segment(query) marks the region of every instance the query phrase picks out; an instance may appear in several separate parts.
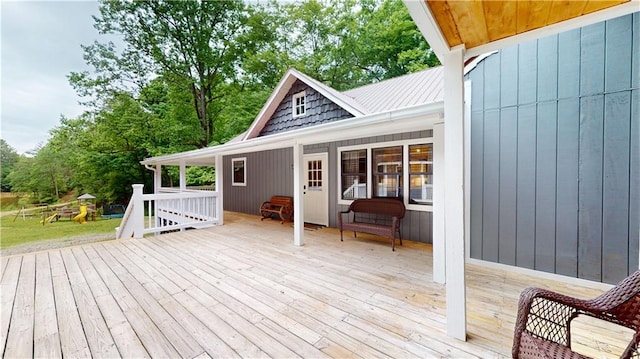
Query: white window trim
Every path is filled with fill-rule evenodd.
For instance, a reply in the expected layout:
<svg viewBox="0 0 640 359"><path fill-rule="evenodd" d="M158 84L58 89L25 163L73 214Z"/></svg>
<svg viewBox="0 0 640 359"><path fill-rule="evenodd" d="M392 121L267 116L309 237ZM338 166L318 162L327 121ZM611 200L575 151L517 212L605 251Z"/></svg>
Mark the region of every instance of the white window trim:
<svg viewBox="0 0 640 359"><path fill-rule="evenodd" d="M301 117L306 115L307 106L306 95L306 91L302 91L292 95L292 117L294 118ZM296 100L299 98L304 98L304 113L300 114L296 114Z"/></svg>
<svg viewBox="0 0 640 359"><path fill-rule="evenodd" d="M407 210L417 211L432 212L433 205L420 205L408 203L409 199L409 146L421 144L433 144L433 137L427 137L427 138L371 143L359 145L343 146L337 148L337 180L338 188L340 188L342 171L341 164L342 152L357 150L367 150L367 198L371 198L372 194L372 173L371 168L372 164L372 160L371 156L373 148L378 148L398 146L403 146L403 201ZM354 200L346 200L342 199L342 190L337 190L337 203L343 205L350 205ZM433 162L433 166L437 165Z"/></svg>
<svg viewBox="0 0 640 359"><path fill-rule="evenodd" d="M231 180L232 186L247 186L247 164L246 157L243 157L239 158L232 158L231 161ZM243 163L244 175L244 182L237 182L235 181L234 170L234 163L240 161L244 162Z"/></svg>

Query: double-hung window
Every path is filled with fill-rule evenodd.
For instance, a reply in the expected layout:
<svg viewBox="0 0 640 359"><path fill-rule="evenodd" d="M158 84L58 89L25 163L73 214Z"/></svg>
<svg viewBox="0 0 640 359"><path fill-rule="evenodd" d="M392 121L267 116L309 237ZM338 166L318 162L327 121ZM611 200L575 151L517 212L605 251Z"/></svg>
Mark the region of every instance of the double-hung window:
<svg viewBox="0 0 640 359"><path fill-rule="evenodd" d="M345 151L341 152L341 198L344 200L350 200L358 198L367 198L367 149L359 149L361 150Z"/></svg>
<svg viewBox="0 0 640 359"><path fill-rule="evenodd" d="M241 158L232 158L232 186L246 186L246 157Z"/></svg>
<svg viewBox="0 0 640 359"><path fill-rule="evenodd" d="M372 171L374 187L373 188L373 197L403 197L403 146L393 146L395 147L377 148L372 149Z"/></svg>
<svg viewBox="0 0 640 359"><path fill-rule="evenodd" d="M433 194L433 155L432 144L409 145L409 203L414 204L432 204Z"/></svg>

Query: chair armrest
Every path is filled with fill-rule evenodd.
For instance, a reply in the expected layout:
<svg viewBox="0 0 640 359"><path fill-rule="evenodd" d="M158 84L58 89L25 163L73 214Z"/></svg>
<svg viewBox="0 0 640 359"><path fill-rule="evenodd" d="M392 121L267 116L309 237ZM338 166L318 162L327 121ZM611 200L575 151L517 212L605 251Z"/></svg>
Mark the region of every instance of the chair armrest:
<svg viewBox="0 0 640 359"><path fill-rule="evenodd" d="M570 321L577 316L581 309L589 306L589 301L571 297L555 292L539 288L530 287L524 290L520 296L513 343L512 354L514 358L518 357L519 350L522 334L525 330L536 336L556 343L565 346L570 347Z"/></svg>

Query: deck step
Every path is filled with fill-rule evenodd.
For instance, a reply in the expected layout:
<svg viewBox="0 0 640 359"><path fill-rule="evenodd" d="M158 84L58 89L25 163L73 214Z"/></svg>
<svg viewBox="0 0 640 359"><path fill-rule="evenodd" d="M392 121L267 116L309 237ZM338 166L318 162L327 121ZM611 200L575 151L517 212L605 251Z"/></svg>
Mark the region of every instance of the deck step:
<svg viewBox="0 0 640 359"><path fill-rule="evenodd" d="M209 228L215 226L214 224L208 223L203 223L201 224L196 224L189 226L196 229L200 229Z"/></svg>

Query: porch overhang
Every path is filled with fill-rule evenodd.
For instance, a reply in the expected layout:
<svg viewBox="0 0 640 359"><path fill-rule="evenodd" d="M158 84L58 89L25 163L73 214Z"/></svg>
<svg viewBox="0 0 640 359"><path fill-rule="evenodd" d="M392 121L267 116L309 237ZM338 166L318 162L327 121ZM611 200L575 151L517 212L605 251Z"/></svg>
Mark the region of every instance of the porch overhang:
<svg viewBox="0 0 640 359"><path fill-rule="evenodd" d="M465 271L466 250L465 246L468 230L465 225L465 199L467 195L465 186L464 125L464 64L468 59L526 41L582 27L635 12L640 11L640 0L571 1L551 0L544 1L446 0L403 0L414 21L436 55L445 66L444 89L444 161L445 165L444 196L440 203L434 202L434 211L443 211L444 216L439 216L441 223L434 223L434 228L441 225L444 230L439 239L434 232L434 241L445 241L445 267L447 314L447 334L461 340L466 340L466 294Z"/></svg>
<svg viewBox="0 0 640 359"><path fill-rule="evenodd" d="M305 145L349 139L357 137L365 137L389 134L389 129L393 128L397 133L421 130L430 128L436 123L442 121L444 103L440 101L417 106L343 120L266 136L248 139L241 141L163 156L153 157L140 161L144 165L213 165L212 159L218 155L229 155L254 152Z"/></svg>
<svg viewBox="0 0 640 359"><path fill-rule="evenodd" d="M473 1L455 0L403 0L418 27L436 55L442 62L446 53L458 46L465 46L465 58L469 58L525 41L573 29L631 13L640 10L640 0L571 1L556 0L534 1L520 1L510 0L506 1L484 0Z"/></svg>

